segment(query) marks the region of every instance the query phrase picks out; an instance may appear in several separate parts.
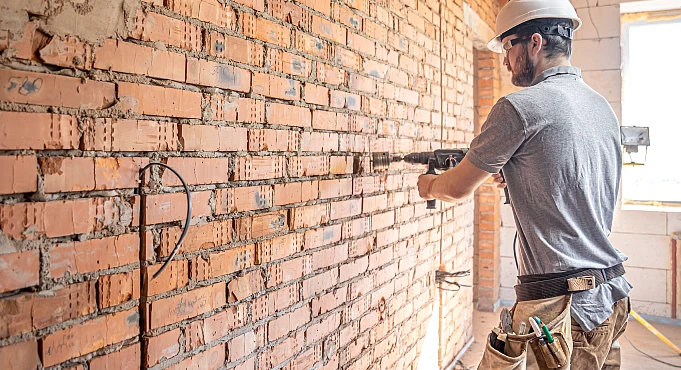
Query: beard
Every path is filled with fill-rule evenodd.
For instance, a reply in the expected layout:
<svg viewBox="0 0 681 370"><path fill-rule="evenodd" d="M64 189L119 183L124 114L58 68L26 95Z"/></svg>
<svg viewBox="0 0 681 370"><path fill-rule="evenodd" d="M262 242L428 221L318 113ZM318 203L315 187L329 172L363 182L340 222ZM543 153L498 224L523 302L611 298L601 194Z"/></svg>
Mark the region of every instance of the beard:
<svg viewBox="0 0 681 370"><path fill-rule="evenodd" d="M511 73L512 71L512 84L519 87L526 87L530 86L534 78L535 72L535 67L528 55L527 43L523 43L516 59L515 68L516 69L512 69L509 64L508 68Z"/></svg>

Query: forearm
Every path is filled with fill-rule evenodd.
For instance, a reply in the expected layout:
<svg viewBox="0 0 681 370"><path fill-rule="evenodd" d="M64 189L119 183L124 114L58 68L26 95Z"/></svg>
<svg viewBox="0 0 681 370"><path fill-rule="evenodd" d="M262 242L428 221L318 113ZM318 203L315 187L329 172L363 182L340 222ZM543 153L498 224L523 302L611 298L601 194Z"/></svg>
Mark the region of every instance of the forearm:
<svg viewBox="0 0 681 370"><path fill-rule="evenodd" d="M439 200L447 202L456 202L464 199L470 196L480 184L481 184L492 174L482 171L465 158L457 167L444 172L433 181L430 190L430 195Z"/></svg>

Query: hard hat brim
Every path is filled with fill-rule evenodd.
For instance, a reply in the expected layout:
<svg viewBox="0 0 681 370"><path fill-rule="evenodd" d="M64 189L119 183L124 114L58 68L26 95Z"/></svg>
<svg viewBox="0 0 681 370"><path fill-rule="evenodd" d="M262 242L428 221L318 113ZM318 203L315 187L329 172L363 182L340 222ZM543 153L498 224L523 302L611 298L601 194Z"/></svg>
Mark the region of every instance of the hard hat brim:
<svg viewBox="0 0 681 370"><path fill-rule="evenodd" d="M497 53L502 53L503 51L502 43L500 38L503 32L497 35L491 40L488 42L487 47L490 50ZM581 19L577 18L566 18L572 20L573 24L574 30L575 31L581 27L582 23ZM537 19L541 18L531 18L529 19L522 19L516 24L515 24L507 29L510 29L530 20ZM509 30L503 31L505 32Z"/></svg>

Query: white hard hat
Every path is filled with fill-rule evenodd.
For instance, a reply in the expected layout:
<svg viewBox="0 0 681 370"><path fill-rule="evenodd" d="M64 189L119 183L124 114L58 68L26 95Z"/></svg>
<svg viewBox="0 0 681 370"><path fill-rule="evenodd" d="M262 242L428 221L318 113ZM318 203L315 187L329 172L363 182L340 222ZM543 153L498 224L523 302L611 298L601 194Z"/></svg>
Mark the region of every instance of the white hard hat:
<svg viewBox="0 0 681 370"><path fill-rule="evenodd" d="M574 8L568 0L510 0L498 13L496 24L496 36L488 43L487 47L494 52L500 53L503 51L500 36L507 31L525 22L536 19L545 18L559 18L572 20L573 24L573 30L577 30L581 26L582 22L578 17Z"/></svg>

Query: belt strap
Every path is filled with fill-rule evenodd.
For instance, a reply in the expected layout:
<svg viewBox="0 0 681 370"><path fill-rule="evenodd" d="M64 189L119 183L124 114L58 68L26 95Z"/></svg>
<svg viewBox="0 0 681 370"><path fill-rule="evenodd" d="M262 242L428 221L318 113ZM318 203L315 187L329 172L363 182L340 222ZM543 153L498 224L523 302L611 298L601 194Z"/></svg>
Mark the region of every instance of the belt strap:
<svg viewBox="0 0 681 370"><path fill-rule="evenodd" d="M625 274L625 270L622 264L619 264L606 269L585 269L555 274L527 275L518 277L521 283L515 286L516 296L518 302L523 301L543 299L569 294L574 292L592 289L614 278Z"/></svg>

